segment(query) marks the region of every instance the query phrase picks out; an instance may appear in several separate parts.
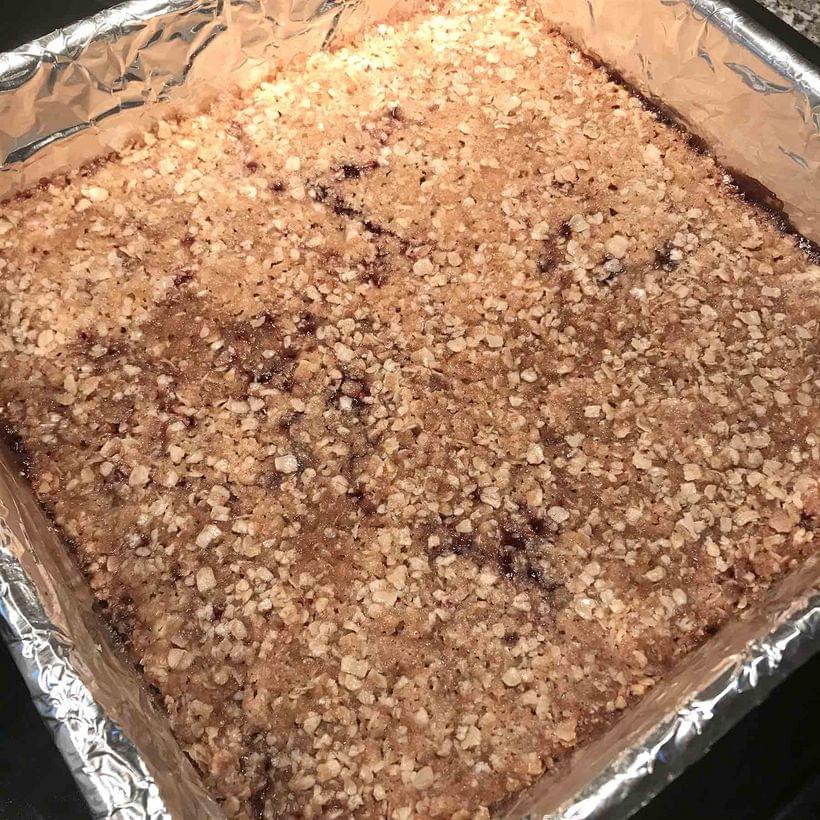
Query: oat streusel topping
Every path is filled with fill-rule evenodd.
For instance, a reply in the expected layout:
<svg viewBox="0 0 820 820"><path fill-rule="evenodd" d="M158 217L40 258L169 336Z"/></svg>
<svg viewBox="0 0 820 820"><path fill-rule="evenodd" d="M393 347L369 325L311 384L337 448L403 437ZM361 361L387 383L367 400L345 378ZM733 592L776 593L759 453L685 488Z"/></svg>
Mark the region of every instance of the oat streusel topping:
<svg viewBox="0 0 820 820"><path fill-rule="evenodd" d="M231 816L242 817L479 817L550 769L659 681L677 661L811 552L818 511L818 268L764 217L736 197L720 169L535 19L507 2L459 0L395 27L381 27L357 47L318 55L194 119L165 123L115 159L4 205L0 217L0 410L29 452L32 487L75 547L91 586L170 715L177 736Z"/></svg>

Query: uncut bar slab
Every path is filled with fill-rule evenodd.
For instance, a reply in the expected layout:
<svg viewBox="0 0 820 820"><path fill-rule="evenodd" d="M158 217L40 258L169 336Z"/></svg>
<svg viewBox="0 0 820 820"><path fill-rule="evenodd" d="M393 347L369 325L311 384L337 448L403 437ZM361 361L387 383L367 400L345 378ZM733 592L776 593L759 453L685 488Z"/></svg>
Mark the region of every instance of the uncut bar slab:
<svg viewBox="0 0 820 820"><path fill-rule="evenodd" d="M164 123L113 160L5 204L0 215L0 399L3 418L27 449L32 487L75 548L92 588L167 710L177 736L231 816L479 817L553 767L662 679L670 667L816 548L818 430L816 382L818 269L764 217L737 198L716 166L534 19L508 4L457 2L369 36L359 47L318 55L194 119Z"/></svg>

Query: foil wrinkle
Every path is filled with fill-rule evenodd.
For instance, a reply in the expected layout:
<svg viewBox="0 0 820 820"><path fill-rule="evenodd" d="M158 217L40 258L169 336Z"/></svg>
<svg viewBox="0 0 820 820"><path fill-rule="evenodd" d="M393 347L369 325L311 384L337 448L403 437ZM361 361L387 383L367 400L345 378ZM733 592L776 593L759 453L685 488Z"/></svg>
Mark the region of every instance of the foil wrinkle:
<svg viewBox="0 0 820 820"><path fill-rule="evenodd" d="M566 767L545 777L508 807L504 817L550 820L587 820L591 818L627 818L706 751L710 745L764 698L773 687L820 649L820 560L816 557L784 579L746 619L729 623L698 650L683 659L677 670L607 732L574 755Z"/></svg>
<svg viewBox="0 0 820 820"><path fill-rule="evenodd" d="M820 67L808 62L727 0L532 0L547 19L587 51L611 67L648 98L658 101L688 130L704 140L723 166L740 176L751 178L763 186L762 204L786 218L794 229L814 243L820 243L820 88Z"/></svg>
<svg viewBox="0 0 820 820"><path fill-rule="evenodd" d="M128 820L162 820L173 817L219 818L220 813L199 784L190 762L182 755L164 718L159 715L133 673L92 611L91 593L70 555L51 528L21 476L14 455L0 445L0 633L6 641L32 695L33 702L43 718L90 808L92 817Z"/></svg>

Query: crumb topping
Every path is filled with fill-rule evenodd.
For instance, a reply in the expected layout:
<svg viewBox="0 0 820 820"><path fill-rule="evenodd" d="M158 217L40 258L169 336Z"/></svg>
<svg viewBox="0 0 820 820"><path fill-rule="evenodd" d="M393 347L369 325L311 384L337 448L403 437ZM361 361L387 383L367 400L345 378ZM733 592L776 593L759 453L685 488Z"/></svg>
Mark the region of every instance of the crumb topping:
<svg viewBox="0 0 820 820"><path fill-rule="evenodd" d="M75 547L92 590L169 713L175 734L229 814L236 817L481 817L566 757L657 683L674 664L811 552L818 513L818 267L734 192L715 164L514 3L459 0L393 27L381 26L356 47L317 55L193 119L164 123L114 159L4 204L0 217L0 411L27 451L33 490Z"/></svg>

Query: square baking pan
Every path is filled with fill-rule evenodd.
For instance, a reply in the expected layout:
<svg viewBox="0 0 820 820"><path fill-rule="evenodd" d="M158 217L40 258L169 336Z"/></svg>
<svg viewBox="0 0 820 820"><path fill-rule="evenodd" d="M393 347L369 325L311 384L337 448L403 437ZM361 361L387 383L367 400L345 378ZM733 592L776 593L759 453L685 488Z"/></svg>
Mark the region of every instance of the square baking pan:
<svg viewBox="0 0 820 820"><path fill-rule="evenodd" d="M163 116L193 110L229 85L251 85L277 64L348 38L373 22L412 12L413 2L345 0L134 0L0 56L0 200L31 188L41 180L108 155ZM813 255L820 232L820 74L809 50L792 48L736 5L706 0L539 0L538 11L661 116L687 130L698 148L711 151L749 199L767 211ZM31 495L15 438L9 435L0 455L0 628L95 817L220 817L220 810L203 789L195 771L172 737L169 726L94 610L91 593L71 557ZM670 676L604 734L503 809L505 817L626 817L697 757L726 729L820 646L820 564L815 557L788 577L744 619L733 621L680 663Z"/></svg>

